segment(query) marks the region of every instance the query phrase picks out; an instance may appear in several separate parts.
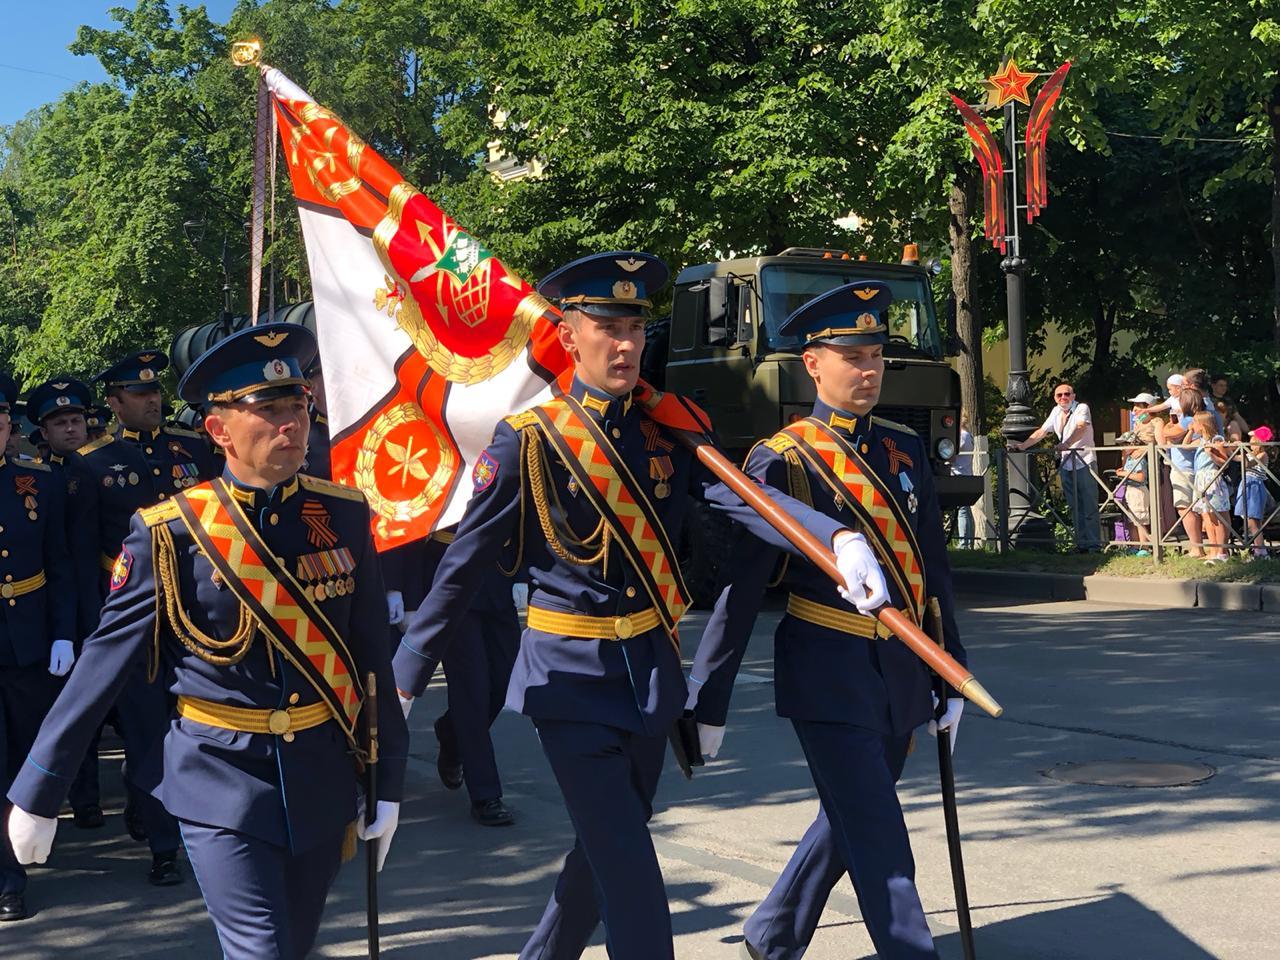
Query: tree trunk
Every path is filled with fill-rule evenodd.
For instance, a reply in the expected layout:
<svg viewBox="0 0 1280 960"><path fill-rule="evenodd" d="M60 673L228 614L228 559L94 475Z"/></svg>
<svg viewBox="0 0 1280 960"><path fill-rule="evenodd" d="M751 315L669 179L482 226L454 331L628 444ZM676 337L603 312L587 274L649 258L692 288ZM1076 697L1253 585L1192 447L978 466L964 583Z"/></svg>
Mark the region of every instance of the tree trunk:
<svg viewBox="0 0 1280 960"><path fill-rule="evenodd" d="M968 414L970 431L977 435L985 433L984 379L982 349L982 323L974 298L973 271L972 218L977 188L977 175L967 165L956 170L949 196L949 237L952 254L952 292L955 302L956 333L965 350L956 360L961 384L961 410Z"/></svg>
<svg viewBox="0 0 1280 960"><path fill-rule="evenodd" d="M1097 397L1101 397L1105 392L1110 380L1112 363L1111 352L1117 309L1117 304L1106 304L1099 298L1095 299L1094 319L1094 349L1091 369L1088 374L1088 389L1094 392Z"/></svg>

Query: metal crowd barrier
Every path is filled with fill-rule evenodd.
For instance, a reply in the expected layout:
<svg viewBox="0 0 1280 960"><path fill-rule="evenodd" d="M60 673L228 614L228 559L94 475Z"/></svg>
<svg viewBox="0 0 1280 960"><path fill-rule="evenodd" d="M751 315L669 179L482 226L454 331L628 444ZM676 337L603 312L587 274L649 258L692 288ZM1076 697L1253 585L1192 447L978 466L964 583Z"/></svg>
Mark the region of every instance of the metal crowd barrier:
<svg viewBox="0 0 1280 960"><path fill-rule="evenodd" d="M1210 550L1250 554L1256 545L1271 552L1280 552L1280 442L1261 444L1267 455L1267 463L1256 462L1249 456L1250 442L1229 442L1221 445L1228 458L1214 469L1207 483L1195 484L1189 505L1174 508L1171 446L1152 444L1109 445L1086 448L1094 453L1095 463L1080 468L1088 471L1097 486L1100 523L1099 541L1104 547L1146 549L1157 564L1170 552L1190 545L1186 524L1188 515L1202 505L1216 482L1227 485L1227 509L1210 509L1227 533L1223 544L1211 544L1203 531L1201 549L1206 557ZM980 437L976 451L961 455L973 458L975 472L986 476L986 494L975 508L973 546L1005 553L1016 545L1043 548L1078 548L1073 511L1063 492L1058 468L1060 456L1050 448L1033 448L1020 454L997 445L985 450ZM1266 491L1262 522L1255 538L1246 520L1234 514L1241 490L1251 470ZM1128 450L1143 450L1145 483L1136 485L1147 489L1147 511L1135 511L1124 495L1133 485L1120 476ZM952 546L958 542L954 511L949 530Z"/></svg>

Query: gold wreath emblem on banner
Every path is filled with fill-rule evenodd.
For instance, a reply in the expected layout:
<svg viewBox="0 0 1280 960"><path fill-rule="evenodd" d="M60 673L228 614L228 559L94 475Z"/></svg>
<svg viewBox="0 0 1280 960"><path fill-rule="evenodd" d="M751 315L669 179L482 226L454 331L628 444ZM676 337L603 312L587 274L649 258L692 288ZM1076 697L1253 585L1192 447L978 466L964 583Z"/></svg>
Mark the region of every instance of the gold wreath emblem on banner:
<svg viewBox="0 0 1280 960"><path fill-rule="evenodd" d="M354 476L357 487L364 492L371 508L379 516L378 531L383 538L396 535L391 524L404 525L424 513L443 493L457 466L457 455L439 426L425 416L420 406L412 402L404 402L389 408L381 413L365 436L356 460ZM409 423L425 423L432 432L433 447L414 450L411 443L398 444L387 439L396 428ZM383 494L378 483L379 476L398 476L402 487L411 488L411 479L422 481L421 489L410 499L391 499ZM439 452L439 461L429 474L422 461L430 448Z"/></svg>

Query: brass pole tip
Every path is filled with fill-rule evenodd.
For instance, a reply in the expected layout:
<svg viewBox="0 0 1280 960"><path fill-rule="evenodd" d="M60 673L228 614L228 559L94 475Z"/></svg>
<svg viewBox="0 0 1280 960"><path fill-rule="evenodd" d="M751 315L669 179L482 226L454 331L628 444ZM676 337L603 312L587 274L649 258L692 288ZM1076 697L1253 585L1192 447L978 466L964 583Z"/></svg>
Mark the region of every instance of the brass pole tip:
<svg viewBox="0 0 1280 960"><path fill-rule="evenodd" d="M238 67L245 67L255 65L260 61L262 45L260 39L252 37L245 40L233 42L231 50L231 58L234 65Z"/></svg>
<svg viewBox="0 0 1280 960"><path fill-rule="evenodd" d="M1003 708L987 691L977 679L971 676L960 686L958 693L975 704L991 716L998 719L1003 713Z"/></svg>

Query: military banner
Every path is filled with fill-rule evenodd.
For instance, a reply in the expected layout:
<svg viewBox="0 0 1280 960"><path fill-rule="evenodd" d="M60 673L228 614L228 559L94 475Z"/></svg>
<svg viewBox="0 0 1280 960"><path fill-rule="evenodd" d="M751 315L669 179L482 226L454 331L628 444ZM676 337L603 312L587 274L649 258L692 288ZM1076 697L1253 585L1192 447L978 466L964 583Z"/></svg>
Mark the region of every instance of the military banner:
<svg viewBox="0 0 1280 960"><path fill-rule="evenodd" d="M287 165L298 206L309 261L332 440L333 478L363 490L373 510L373 531L380 549L407 542L458 520L473 488L466 479L500 418L551 396L551 384L571 366L554 333L555 309L397 172L339 119L275 69L259 65L278 123L282 159Z"/></svg>

